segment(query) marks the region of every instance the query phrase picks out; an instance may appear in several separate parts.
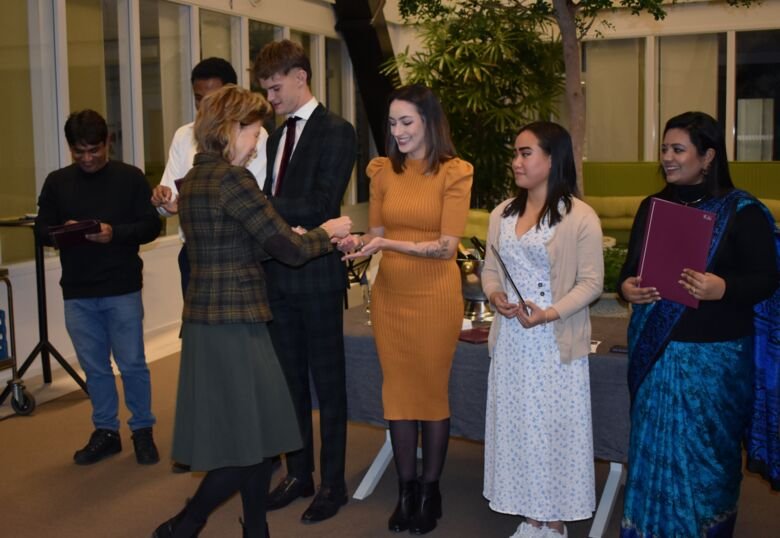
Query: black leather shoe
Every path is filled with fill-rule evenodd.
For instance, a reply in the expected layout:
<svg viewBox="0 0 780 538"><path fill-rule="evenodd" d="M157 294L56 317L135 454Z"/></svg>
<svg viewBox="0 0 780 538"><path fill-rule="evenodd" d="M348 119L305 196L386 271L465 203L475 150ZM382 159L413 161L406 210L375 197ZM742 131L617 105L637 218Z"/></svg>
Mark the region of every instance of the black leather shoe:
<svg viewBox="0 0 780 538"><path fill-rule="evenodd" d="M240 518L239 517L239 522L242 528L242 538L250 538L249 533L242 519ZM265 533L263 538L270 538L270 533L267 521L265 524Z"/></svg>
<svg viewBox="0 0 780 538"><path fill-rule="evenodd" d="M148 427L133 431L132 438L137 463L144 465L149 465L158 463L160 458L158 451L153 439L152 428Z"/></svg>
<svg viewBox="0 0 780 538"><path fill-rule="evenodd" d="M175 474L189 473L191 470L191 466L186 464L174 461L171 465L171 472Z"/></svg>
<svg viewBox="0 0 780 538"><path fill-rule="evenodd" d="M74 453L74 462L79 465L86 465L93 464L107 457L120 452L122 449L120 436L118 432L112 430L102 429L97 429L92 433L87 445Z"/></svg>
<svg viewBox="0 0 780 538"><path fill-rule="evenodd" d="M417 505L418 490L419 484L416 480L405 482L399 482L399 498L395 509L388 522L388 529L393 532L402 532L408 530Z"/></svg>
<svg viewBox="0 0 780 538"><path fill-rule="evenodd" d="M416 511L410 523L409 529L410 533L419 535L428 533L436 527L438 519L442 517L441 497L438 485L438 481L434 482L421 482L420 489Z"/></svg>
<svg viewBox="0 0 780 538"><path fill-rule="evenodd" d="M323 521L332 517L339 511L340 507L346 504L348 500L345 488L333 488L326 486L322 486L319 490L317 494L309 507L303 514L301 518L302 522L308 524Z"/></svg>
<svg viewBox="0 0 780 538"><path fill-rule="evenodd" d="M186 505L180 512L170 519L161 524L153 533L152 538L172 538L180 525L186 516L187 507ZM206 525L204 524L200 525L190 534L188 538L197 538L200 531Z"/></svg>
<svg viewBox="0 0 780 538"><path fill-rule="evenodd" d="M266 501L266 510L269 511L280 509L286 506L299 497L305 498L310 497L314 494L314 487L312 479L306 482L288 475L269 494Z"/></svg>

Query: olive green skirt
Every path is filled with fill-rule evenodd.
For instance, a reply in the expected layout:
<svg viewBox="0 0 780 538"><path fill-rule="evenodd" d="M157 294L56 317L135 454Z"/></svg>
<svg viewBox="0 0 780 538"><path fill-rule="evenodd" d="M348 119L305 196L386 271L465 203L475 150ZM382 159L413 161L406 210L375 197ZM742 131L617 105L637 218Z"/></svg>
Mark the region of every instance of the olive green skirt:
<svg viewBox="0 0 780 538"><path fill-rule="evenodd" d="M195 471L204 471L231 466L249 466L281 453L297 450L302 446L299 428L287 384L264 323L211 325L184 322L182 333L182 348L175 418L172 457L174 461L190 465Z"/></svg>

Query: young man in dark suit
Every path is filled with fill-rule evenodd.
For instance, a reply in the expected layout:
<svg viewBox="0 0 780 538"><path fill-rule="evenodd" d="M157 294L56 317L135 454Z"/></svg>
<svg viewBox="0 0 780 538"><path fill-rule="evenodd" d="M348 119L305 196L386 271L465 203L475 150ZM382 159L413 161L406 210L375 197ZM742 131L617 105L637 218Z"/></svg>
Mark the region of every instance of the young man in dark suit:
<svg viewBox="0 0 780 538"><path fill-rule="evenodd" d="M269 330L295 405L304 445L302 450L286 454L287 476L269 494L267 510L283 508L298 497L310 497L314 492L314 464L309 373L313 380L319 401L321 441L320 467L321 483L316 497L301 518L304 523L313 523L333 517L348 500L344 475L346 442L346 402L343 330L343 297L347 281L343 262L338 251L311 261L301 267L290 267L275 261L264 263L273 318ZM349 181L356 157L356 136L353 127L343 119L330 112L313 97L310 87L311 67L303 48L292 41L284 40L266 45L256 57L253 67L253 75L264 89L277 114L288 120L270 136L267 146L268 165L264 190L275 208L290 225L310 229L329 219L339 216L341 201Z"/></svg>

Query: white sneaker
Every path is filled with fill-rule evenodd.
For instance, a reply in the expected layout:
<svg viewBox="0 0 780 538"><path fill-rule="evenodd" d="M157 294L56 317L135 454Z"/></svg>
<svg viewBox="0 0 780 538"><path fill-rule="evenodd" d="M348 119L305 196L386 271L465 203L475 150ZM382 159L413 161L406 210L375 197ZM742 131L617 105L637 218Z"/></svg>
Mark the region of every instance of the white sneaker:
<svg viewBox="0 0 780 538"><path fill-rule="evenodd" d="M547 527L536 527L526 522L522 522L518 527L516 531L510 538L542 538L546 536Z"/></svg>
<svg viewBox="0 0 780 538"><path fill-rule="evenodd" d="M568 538L567 528L564 524L563 534L562 534L551 528L547 527L548 526L543 527L544 531L543 534L539 535L540 537L549 538Z"/></svg>

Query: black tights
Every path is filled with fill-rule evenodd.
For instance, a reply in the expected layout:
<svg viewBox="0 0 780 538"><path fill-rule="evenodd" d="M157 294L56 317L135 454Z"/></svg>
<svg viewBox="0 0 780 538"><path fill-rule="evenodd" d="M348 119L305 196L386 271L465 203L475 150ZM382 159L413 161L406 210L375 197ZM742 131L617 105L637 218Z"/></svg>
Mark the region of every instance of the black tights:
<svg viewBox="0 0 780 538"><path fill-rule="evenodd" d="M227 467L209 471L202 480L194 496L188 503L185 516L176 529L175 538L189 538L203 526L211 513L238 491L241 495L246 535L251 538L262 538L266 537L265 500L269 487L272 469L271 460L267 458L262 463L243 467Z"/></svg>
<svg viewBox="0 0 780 538"><path fill-rule="evenodd" d="M434 482L439 480L442 472L447 452L450 426L450 418L439 421L424 421L402 420L389 421L390 434L396 468L399 480L403 482L407 482L415 479L417 475L417 457L418 423L422 427L422 449L423 455L422 478L423 482Z"/></svg>

